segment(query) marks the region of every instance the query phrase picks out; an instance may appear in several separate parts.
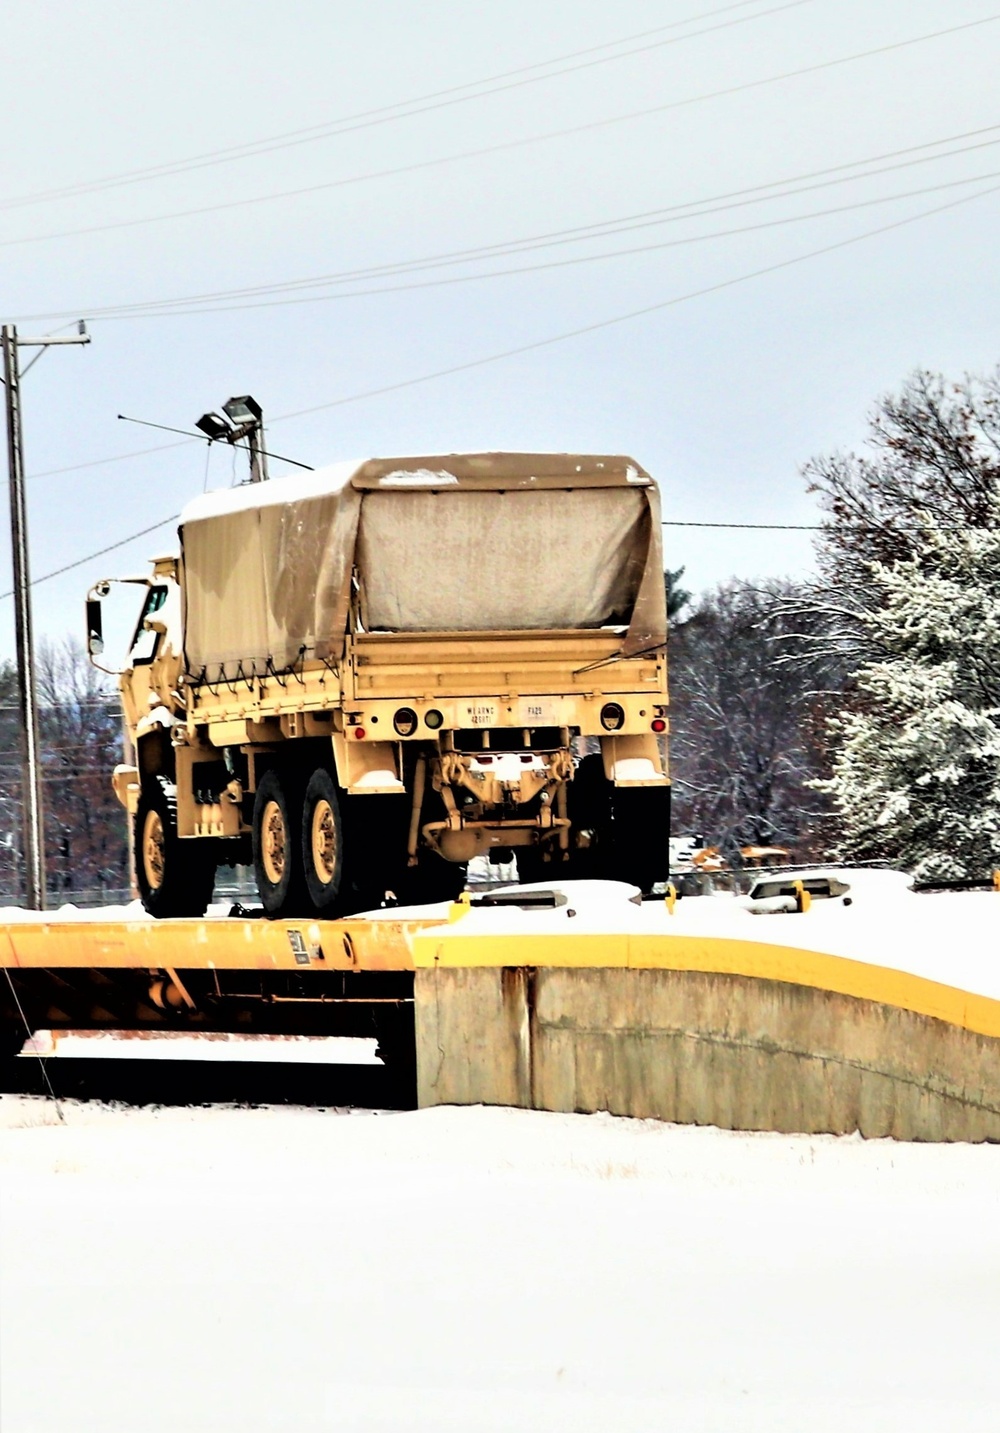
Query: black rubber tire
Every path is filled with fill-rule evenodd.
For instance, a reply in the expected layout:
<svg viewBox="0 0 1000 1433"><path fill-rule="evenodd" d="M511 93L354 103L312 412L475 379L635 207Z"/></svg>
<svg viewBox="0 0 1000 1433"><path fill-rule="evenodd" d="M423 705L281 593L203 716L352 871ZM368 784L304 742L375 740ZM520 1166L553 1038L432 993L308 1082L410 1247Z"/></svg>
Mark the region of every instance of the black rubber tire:
<svg viewBox="0 0 1000 1433"><path fill-rule="evenodd" d="M612 785L605 776L602 755L590 754L581 759L567 793L568 815L571 821L570 860L563 873L575 879L609 879L609 855ZM579 833L587 833L588 844L582 847L578 844Z"/></svg>
<svg viewBox="0 0 1000 1433"><path fill-rule="evenodd" d="M612 821L608 857L611 878L631 882L648 894L656 884L666 883L669 877L670 786L612 789Z"/></svg>
<svg viewBox="0 0 1000 1433"><path fill-rule="evenodd" d="M253 817L253 859L258 892L265 911L270 916L300 916L310 914L309 899L305 885L300 833L302 821L303 785L301 773L291 768L279 771L273 768L262 775L255 795ZM264 831L265 819L269 829Z"/></svg>
<svg viewBox="0 0 1000 1433"><path fill-rule="evenodd" d="M333 776L326 768L320 767L313 771L306 785L303 801L300 829L301 856L306 892L316 915L331 916L338 905L344 872L344 828L337 786ZM330 864L328 869L318 859L317 841L322 834L313 830L315 821L321 821L326 840L326 851Z"/></svg>
<svg viewBox="0 0 1000 1433"><path fill-rule="evenodd" d="M155 777L142 785L135 818L134 837L136 880L143 906L153 918L198 917L204 914L212 896L218 855L217 843L209 838L193 838L183 842L177 835L175 786L161 777Z"/></svg>
<svg viewBox="0 0 1000 1433"><path fill-rule="evenodd" d="M408 796L392 794L351 795L338 788L343 849L343 870L335 913L340 917L381 908L390 890L398 898L401 871L405 869L406 854L405 847L410 805Z"/></svg>
<svg viewBox="0 0 1000 1433"><path fill-rule="evenodd" d="M655 884L667 882L669 872L670 786L617 788L604 775L603 757L590 754L581 761L569 790L569 814L573 823L571 864L574 877L617 880L639 886L644 893L649 893ZM578 829L592 832L591 845L576 850L574 838Z"/></svg>

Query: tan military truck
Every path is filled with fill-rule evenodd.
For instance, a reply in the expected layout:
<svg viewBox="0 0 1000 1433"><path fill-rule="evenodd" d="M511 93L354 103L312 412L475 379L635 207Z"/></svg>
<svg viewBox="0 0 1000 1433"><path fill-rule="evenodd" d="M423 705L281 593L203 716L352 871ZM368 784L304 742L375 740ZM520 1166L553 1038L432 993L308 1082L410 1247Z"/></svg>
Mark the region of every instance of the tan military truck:
<svg viewBox="0 0 1000 1433"><path fill-rule="evenodd" d="M120 688L136 763L115 770L114 789L134 820L136 877L143 903L156 916L201 914L210 898L217 865L253 862L263 907L269 915L340 914L374 907L390 892L401 902L447 897L461 889L471 857L516 858L521 879L545 879L548 874L618 876L649 888L668 877L669 784L663 754L667 729L666 618L658 492L650 476L627 457L488 453L364 461L206 494L189 504L180 518L180 557L155 560ZM96 662L103 650L100 600L110 590L104 581L88 599L89 651Z"/></svg>

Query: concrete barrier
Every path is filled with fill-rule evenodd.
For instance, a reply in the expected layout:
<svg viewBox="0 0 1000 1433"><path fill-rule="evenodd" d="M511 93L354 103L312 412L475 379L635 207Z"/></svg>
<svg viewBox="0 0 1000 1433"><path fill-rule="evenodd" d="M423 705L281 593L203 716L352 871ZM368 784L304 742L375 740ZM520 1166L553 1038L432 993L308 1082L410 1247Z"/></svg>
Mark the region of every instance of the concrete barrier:
<svg viewBox="0 0 1000 1433"><path fill-rule="evenodd" d="M861 1134L911 1140L1000 1140L1000 1038L917 1010L807 984L711 970L596 967L457 965L458 948L449 962L417 960L415 983L418 1096L420 1105L486 1103L559 1111L596 1111L735 1129Z"/></svg>

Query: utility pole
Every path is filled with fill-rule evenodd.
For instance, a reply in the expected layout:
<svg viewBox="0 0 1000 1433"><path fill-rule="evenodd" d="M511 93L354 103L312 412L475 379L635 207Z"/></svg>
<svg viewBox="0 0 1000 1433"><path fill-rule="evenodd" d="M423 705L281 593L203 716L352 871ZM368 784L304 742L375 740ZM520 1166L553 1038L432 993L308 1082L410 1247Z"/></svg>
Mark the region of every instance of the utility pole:
<svg viewBox="0 0 1000 1433"><path fill-rule="evenodd" d="M262 424L258 422L247 434L247 441L250 458L251 482L259 482L268 480L267 454L264 445L264 436Z"/></svg>
<svg viewBox="0 0 1000 1433"><path fill-rule="evenodd" d="M26 502L25 498L19 350L28 347L41 350L26 367L25 373L49 346L90 343L90 337L81 321L77 335L20 339L14 325L4 324L0 330L3 358L7 429L17 660L20 714L23 731L22 770L23 845L29 909L45 909L45 859L38 712L35 676Z"/></svg>

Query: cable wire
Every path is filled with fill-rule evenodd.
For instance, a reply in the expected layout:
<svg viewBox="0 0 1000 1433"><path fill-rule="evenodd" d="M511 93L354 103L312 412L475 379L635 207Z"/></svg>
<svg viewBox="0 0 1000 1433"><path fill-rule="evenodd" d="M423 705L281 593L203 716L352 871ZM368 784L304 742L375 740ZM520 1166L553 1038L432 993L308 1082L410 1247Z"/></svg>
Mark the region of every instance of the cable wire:
<svg viewBox="0 0 1000 1433"><path fill-rule="evenodd" d="M50 1079L45 1058L38 1052L33 1052L38 1060L49 1095L54 1105L59 1121L65 1124L65 1117L59 1100L56 1095ZM26 1032L26 1039L30 1041L33 1033L28 1022L9 969L5 965L4 970L11 993Z"/></svg>
<svg viewBox="0 0 1000 1433"><path fill-rule="evenodd" d="M36 479L65 474L124 461L137 457L186 447L187 443L166 443L143 449L57 468L27 474L28 479Z"/></svg>
<svg viewBox="0 0 1000 1433"><path fill-rule="evenodd" d="M306 186L147 216L0 240L1 248L121 230L182 218L196 217L309 195L363 182L420 171L471 158L476 158L599 129L745 92L791 79L826 71L846 64L900 50L1000 20L1000 12L979 19L774 75L609 118L450 155Z"/></svg>
<svg viewBox="0 0 1000 1433"><path fill-rule="evenodd" d="M125 546L138 539L179 520L180 514L174 514L167 518L142 529L120 540L108 545L81 558L66 564L37 578L32 579L30 585L34 587L89 563L99 557ZM0 594L0 601L14 596L13 589Z"/></svg>
<svg viewBox="0 0 1000 1433"><path fill-rule="evenodd" d="M546 337L421 375L279 415L269 421L273 424L409 388L552 346L704 297L800 264L996 193L1000 186L992 187L834 242L670 298Z"/></svg>
<svg viewBox="0 0 1000 1433"><path fill-rule="evenodd" d="M697 244L716 239L742 235L833 216L999 178L1000 172L995 170L956 180L794 215L652 243L570 258L546 260L538 263L476 273L425 279L407 283L333 293L325 293L186 308L181 307L149 313L106 314L105 322L128 321L235 312L333 302L463 284L579 266Z"/></svg>
<svg viewBox="0 0 1000 1433"><path fill-rule="evenodd" d="M407 118L441 108L464 103L622 59L766 17L815 0L787 0L751 16L741 17L682 36L658 41L618 54L604 57L511 84L500 82L658 34L743 8L761 0L740 0L721 8L564 55L485 78L321 124L162 164L0 201L0 211L99 192L233 162ZM478 89L478 93L464 94L471 89Z"/></svg>
<svg viewBox="0 0 1000 1433"><path fill-rule="evenodd" d="M283 282L109 306L77 305L71 312L87 311L90 320L155 317L204 312L236 311L268 305L223 303L231 299L260 297L376 277L394 277L498 257L581 243L787 198L951 158L998 145L1000 137L880 166L880 161L996 132L1000 125L991 125L961 134L763 184L658 209L618 217L583 226L531 236L517 240L413 260ZM332 297L353 297L399 291L428 285L399 285L353 291ZM70 310L20 316L19 322L53 320ZM519 273L550 266L545 264L500 272ZM325 294L302 297L298 302L311 302ZM978 175L954 183L977 182ZM494 275L473 274L460 281ZM857 174L843 174L845 169L859 169ZM607 257L601 253L587 259Z"/></svg>
<svg viewBox="0 0 1000 1433"><path fill-rule="evenodd" d="M409 388L535 351L631 321L789 268L948 211L1000 191L1000 184L823 246L665 300L537 340L397 382L279 415L269 420L271 425ZM33 580L34 586L82 566L141 537L179 520L179 513L167 518ZM799 525L768 525L773 530L813 530ZM9 591L0 595L0 601L14 594Z"/></svg>
<svg viewBox="0 0 1000 1433"><path fill-rule="evenodd" d="M633 216L625 216L626 219L641 219L664 212L670 213L677 209L692 209L696 203L706 204L754 193L762 189L769 189L806 179L816 178L847 168L855 168L912 153L916 150L934 147L992 132L1000 126L988 126L976 130L964 132L915 146L909 146L901 150L886 152L847 164L809 172L748 189L732 191L701 201L692 201L680 206L673 206L667 211L652 210ZM27 476L32 479L61 475L130 460L134 458L185 448L186 442L176 443L166 443L88 461L31 473ZM403 264L378 266L368 270L348 271L341 275L322 276L332 279L346 278L408 267L410 263L422 265L494 252L505 246L491 245L479 250L454 251L450 254L434 256L429 260L413 261ZM512 241L518 244L522 244L550 238L557 238L565 234L574 235L580 231L574 230L552 231L548 234L533 236L530 240ZM257 290L252 289L219 291L220 296L230 293L237 294L266 291L266 285ZM59 318L60 314L27 315L26 319L45 320ZM864 178L874 171L869 170L867 174L855 175L850 178ZM188 300L179 299L164 302L183 302ZM588 230L599 226L581 226ZM928 158L951 157L945 156L928 156ZM609 224L625 221L604 221ZM313 281L292 281L305 284ZM188 295L188 299L198 297ZM72 311L77 313L78 306Z"/></svg>

